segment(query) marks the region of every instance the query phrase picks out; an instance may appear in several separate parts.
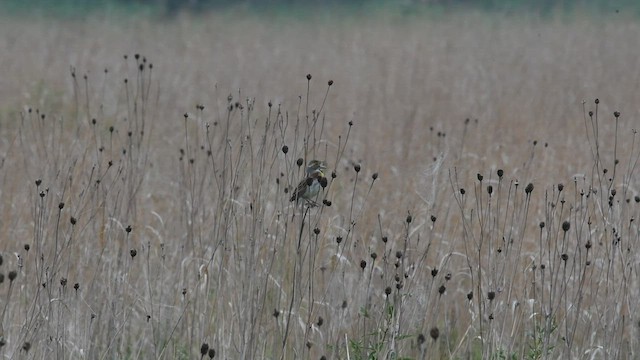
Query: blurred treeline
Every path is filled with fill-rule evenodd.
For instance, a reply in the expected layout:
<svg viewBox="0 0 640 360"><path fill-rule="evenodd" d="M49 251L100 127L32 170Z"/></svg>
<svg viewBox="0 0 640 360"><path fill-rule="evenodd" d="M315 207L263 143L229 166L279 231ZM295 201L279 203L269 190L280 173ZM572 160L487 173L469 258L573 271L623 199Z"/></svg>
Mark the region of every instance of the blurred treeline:
<svg viewBox="0 0 640 360"><path fill-rule="evenodd" d="M301 7L324 8L338 8L384 10L388 8L406 10L435 8L468 9L477 9L491 11L521 11L548 14L556 12L590 11L623 12L640 15L640 0L27 0L0 0L0 12L18 12L33 11L53 15L82 15L95 11L109 10L130 13L142 12L167 16L171 17L183 12L192 13L238 8L250 11L285 11Z"/></svg>
<svg viewBox="0 0 640 360"><path fill-rule="evenodd" d="M411 6L468 7L501 10L537 10L541 11L550 10L557 7L567 9L586 7L594 8L639 6L640 0L115 0L122 3L134 3L151 5L161 8L170 13L183 10L196 11L214 8L241 6L257 8L297 6L323 6L327 5L336 6L371 6L372 4L381 6L390 5Z"/></svg>

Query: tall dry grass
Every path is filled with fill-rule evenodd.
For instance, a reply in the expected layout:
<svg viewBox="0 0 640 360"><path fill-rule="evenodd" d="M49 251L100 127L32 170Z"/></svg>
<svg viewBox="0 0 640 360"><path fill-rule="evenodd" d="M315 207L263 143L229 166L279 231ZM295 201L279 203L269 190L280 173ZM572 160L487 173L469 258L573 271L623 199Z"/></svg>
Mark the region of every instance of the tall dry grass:
<svg viewBox="0 0 640 360"><path fill-rule="evenodd" d="M636 99L640 26L623 15L542 19L462 13L439 19L378 15L372 18L284 20L225 14L167 22L101 19L62 23L46 19L5 19L0 25L2 85L0 89L1 133L0 228L3 234L2 347L3 356L38 358L223 358L637 358L638 265L637 118ZM300 180L306 160L324 158L330 165L323 206L310 209L290 203L286 192Z"/></svg>

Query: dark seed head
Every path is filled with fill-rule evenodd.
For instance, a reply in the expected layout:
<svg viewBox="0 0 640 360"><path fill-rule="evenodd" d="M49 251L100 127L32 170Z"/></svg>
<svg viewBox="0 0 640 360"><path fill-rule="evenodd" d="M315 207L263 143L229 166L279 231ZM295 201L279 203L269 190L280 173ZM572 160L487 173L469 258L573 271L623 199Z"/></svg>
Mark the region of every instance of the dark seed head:
<svg viewBox="0 0 640 360"><path fill-rule="evenodd" d="M532 183L529 183L525 188L525 193L528 194L529 194L533 191L534 187Z"/></svg>
<svg viewBox="0 0 640 360"><path fill-rule="evenodd" d="M439 294L442 295L445 293L446 289L447 288L443 285L441 285L438 289Z"/></svg>
<svg viewBox="0 0 640 360"><path fill-rule="evenodd" d="M600 102L598 98L595 99L595 104L599 104L599 102Z"/></svg>
<svg viewBox="0 0 640 360"><path fill-rule="evenodd" d="M306 77L307 80L311 80L312 79L312 75L311 74L307 74Z"/></svg>
<svg viewBox="0 0 640 360"><path fill-rule="evenodd" d="M365 269L367 264L365 260L361 260L360 265L361 269L363 270Z"/></svg>
<svg viewBox="0 0 640 360"><path fill-rule="evenodd" d="M377 172L372 175L372 180L376 181L375 180L378 178L378 174Z"/></svg>
<svg viewBox="0 0 640 360"><path fill-rule="evenodd" d="M137 251L136 249L132 249L131 248L130 253L131 258L133 258L137 255Z"/></svg>
<svg viewBox="0 0 640 360"><path fill-rule="evenodd" d="M618 111L614 111L614 115L617 119L620 115L620 112Z"/></svg>
<svg viewBox="0 0 640 360"><path fill-rule="evenodd" d="M494 298L495 300L495 292L493 291L489 291L488 294L488 298L491 302Z"/></svg>
<svg viewBox="0 0 640 360"><path fill-rule="evenodd" d="M569 221L564 221L562 225L562 229L565 233L566 232L570 229L570 225Z"/></svg>
<svg viewBox="0 0 640 360"><path fill-rule="evenodd" d="M439 335L439 329L436 327L432 327L430 331L430 336L434 341L438 339Z"/></svg>
<svg viewBox="0 0 640 360"><path fill-rule="evenodd" d="M563 261L567 261L568 259L568 255L565 253L564 252L561 256L561 258Z"/></svg>
<svg viewBox="0 0 640 360"><path fill-rule="evenodd" d="M418 345L422 345L425 341L426 340L424 334L423 335L422 333L417 336L417 341Z"/></svg>
<svg viewBox="0 0 640 360"><path fill-rule="evenodd" d="M285 154L287 154L289 150L288 146L286 145L285 144L282 148L282 152Z"/></svg>
<svg viewBox="0 0 640 360"><path fill-rule="evenodd" d="M487 187L487 191L490 196L493 192L493 188L492 185L488 185Z"/></svg>
<svg viewBox="0 0 640 360"><path fill-rule="evenodd" d="M389 296L390 295L392 290L391 287L387 286L385 289L385 295Z"/></svg>
<svg viewBox="0 0 640 360"><path fill-rule="evenodd" d="M360 164L355 164L354 167L354 171L355 169L356 173L359 173L361 169L361 168Z"/></svg>
<svg viewBox="0 0 640 360"><path fill-rule="evenodd" d="M8 277L11 283L12 282L15 280L17 276L17 272L15 271L11 271L8 273Z"/></svg>
<svg viewBox="0 0 640 360"><path fill-rule="evenodd" d="M304 161L302 158L298 158L296 162L297 166L299 167L303 165Z"/></svg>
<svg viewBox="0 0 640 360"><path fill-rule="evenodd" d="M497 172L497 176L498 174L499 178L502 178L504 173L504 171L502 169L498 169Z"/></svg>
<svg viewBox="0 0 640 360"><path fill-rule="evenodd" d="M432 278L433 277L434 277L438 274L438 270L437 268L433 268L431 271Z"/></svg>
<svg viewBox="0 0 640 360"><path fill-rule="evenodd" d="M467 298L470 302L473 298L473 291L470 291L467 295Z"/></svg>
<svg viewBox="0 0 640 360"><path fill-rule="evenodd" d="M483 178L483 176L479 173L478 172L477 177L478 181L482 182Z"/></svg>
<svg viewBox="0 0 640 360"><path fill-rule="evenodd" d="M204 343L201 345L200 352L202 356L204 356L208 353L209 347L210 346L206 343Z"/></svg>
<svg viewBox="0 0 640 360"><path fill-rule="evenodd" d="M561 192L563 191L564 187L564 185L560 183L560 184L557 185L558 191Z"/></svg>
<svg viewBox="0 0 640 360"><path fill-rule="evenodd" d="M328 86L332 86L334 82L333 80L329 80L328 82Z"/></svg>

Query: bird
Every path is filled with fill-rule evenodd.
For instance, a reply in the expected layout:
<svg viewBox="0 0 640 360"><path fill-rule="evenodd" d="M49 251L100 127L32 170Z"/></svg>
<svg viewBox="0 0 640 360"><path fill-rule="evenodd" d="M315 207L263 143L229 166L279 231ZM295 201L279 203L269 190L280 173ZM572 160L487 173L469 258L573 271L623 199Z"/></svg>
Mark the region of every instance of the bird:
<svg viewBox="0 0 640 360"><path fill-rule="evenodd" d="M293 193L290 199L291 202L295 201L298 202L302 199L308 204L312 206L317 206L317 203L312 199L317 196L321 188L326 187L327 181L323 171L327 169L327 164L323 161L317 160L311 160L306 169L306 178L301 181L300 182Z"/></svg>

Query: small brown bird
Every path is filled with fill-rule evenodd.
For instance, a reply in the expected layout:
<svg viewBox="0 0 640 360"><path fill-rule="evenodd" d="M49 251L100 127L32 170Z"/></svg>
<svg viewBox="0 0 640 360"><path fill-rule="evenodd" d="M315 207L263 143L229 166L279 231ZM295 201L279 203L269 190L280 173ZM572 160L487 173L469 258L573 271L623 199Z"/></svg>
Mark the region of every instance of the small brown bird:
<svg viewBox="0 0 640 360"><path fill-rule="evenodd" d="M300 182L291 196L290 201L294 201L298 202L301 198L308 204L312 206L317 206L317 203L313 200L318 194L321 188L326 187L326 179L323 171L326 170L327 166L325 162L317 160L312 160L307 167L306 171L307 177Z"/></svg>

